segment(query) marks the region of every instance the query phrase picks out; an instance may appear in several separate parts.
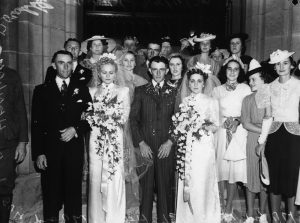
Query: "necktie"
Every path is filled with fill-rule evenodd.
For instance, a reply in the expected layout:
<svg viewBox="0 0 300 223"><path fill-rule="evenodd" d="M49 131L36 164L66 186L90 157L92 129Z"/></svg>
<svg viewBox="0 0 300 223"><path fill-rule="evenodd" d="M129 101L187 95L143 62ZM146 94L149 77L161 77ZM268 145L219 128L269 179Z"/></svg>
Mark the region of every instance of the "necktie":
<svg viewBox="0 0 300 223"><path fill-rule="evenodd" d="M66 93L67 91L67 85L65 81L63 81L63 83L61 87L61 93L63 97Z"/></svg>
<svg viewBox="0 0 300 223"><path fill-rule="evenodd" d="M161 88L159 84L156 84L155 89L156 92L159 96Z"/></svg>

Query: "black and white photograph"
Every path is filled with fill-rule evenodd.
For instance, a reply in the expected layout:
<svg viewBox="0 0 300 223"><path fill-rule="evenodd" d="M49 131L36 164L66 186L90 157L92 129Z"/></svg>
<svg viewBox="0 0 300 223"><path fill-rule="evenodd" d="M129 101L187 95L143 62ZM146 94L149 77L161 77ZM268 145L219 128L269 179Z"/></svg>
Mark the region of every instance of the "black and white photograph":
<svg viewBox="0 0 300 223"><path fill-rule="evenodd" d="M0 223L300 223L300 0L0 0Z"/></svg>

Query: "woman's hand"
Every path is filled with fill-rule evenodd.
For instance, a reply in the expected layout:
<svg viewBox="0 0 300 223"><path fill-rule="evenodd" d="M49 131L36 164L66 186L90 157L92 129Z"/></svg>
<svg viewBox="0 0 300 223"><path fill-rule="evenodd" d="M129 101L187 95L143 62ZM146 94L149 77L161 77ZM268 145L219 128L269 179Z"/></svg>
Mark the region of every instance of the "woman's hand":
<svg viewBox="0 0 300 223"><path fill-rule="evenodd" d="M224 128L229 130L233 133L235 133L237 129L237 128L240 124L239 120L236 119L232 117L228 117L225 121L223 125Z"/></svg>
<svg viewBox="0 0 300 223"><path fill-rule="evenodd" d="M256 151L257 156L260 156L261 152L264 150L265 144L258 144L255 149Z"/></svg>
<svg viewBox="0 0 300 223"><path fill-rule="evenodd" d="M218 127L214 124L210 124L212 125L205 125L204 128L207 132L208 131L215 133L213 132L216 132Z"/></svg>

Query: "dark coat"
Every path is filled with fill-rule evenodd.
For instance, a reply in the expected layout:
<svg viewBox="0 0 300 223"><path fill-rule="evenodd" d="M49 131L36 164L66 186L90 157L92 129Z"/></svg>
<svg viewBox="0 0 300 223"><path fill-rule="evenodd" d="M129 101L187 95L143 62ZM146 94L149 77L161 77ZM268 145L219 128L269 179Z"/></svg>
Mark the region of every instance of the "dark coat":
<svg viewBox="0 0 300 223"><path fill-rule="evenodd" d="M172 122L172 116L174 113L174 109L176 93L176 88L172 87L165 82L161 90L161 94L156 93L152 82L149 82L148 84L135 88L134 99L132 104L130 116L130 123L131 127L134 146L138 147L138 146L141 141L145 141L149 145L153 151L157 151L161 144L165 142L169 139L171 139L169 132Z"/></svg>
<svg viewBox="0 0 300 223"><path fill-rule="evenodd" d="M22 83L16 71L4 66L0 71L0 148L14 147L20 142L28 142L28 129L27 116L23 93Z"/></svg>
<svg viewBox="0 0 300 223"><path fill-rule="evenodd" d="M70 81L66 96L62 96L58 88L54 78L48 82L37 86L34 90L32 102L32 157L34 161L40 154L54 154L63 147L73 147L74 150L78 149L83 150L83 134L87 132L90 128L86 120L81 120L81 116L88 106L88 102L91 102L91 97L87 87L76 81L74 75ZM60 140L60 130L73 126L75 128L78 136L67 143Z"/></svg>

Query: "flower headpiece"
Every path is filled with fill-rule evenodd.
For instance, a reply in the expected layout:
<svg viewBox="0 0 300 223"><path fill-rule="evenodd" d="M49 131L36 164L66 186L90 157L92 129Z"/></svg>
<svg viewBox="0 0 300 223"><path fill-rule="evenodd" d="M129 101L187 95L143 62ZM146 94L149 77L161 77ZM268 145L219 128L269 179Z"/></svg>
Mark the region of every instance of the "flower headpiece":
<svg viewBox="0 0 300 223"><path fill-rule="evenodd" d="M202 33L201 32L200 37L196 37L194 40L194 42L201 42L209 40L212 40L216 38L216 35L211 34L207 33Z"/></svg>
<svg viewBox="0 0 300 223"><path fill-rule="evenodd" d="M223 64L224 67L229 61L233 60L240 64L241 68L244 69L245 67L245 66L239 57L235 55L230 56L232 57L227 58Z"/></svg>
<svg viewBox="0 0 300 223"><path fill-rule="evenodd" d="M104 64L111 63L111 62L115 63L117 58L116 57L114 54L110 53L104 53L104 54L100 56L99 60L100 64Z"/></svg>
<svg viewBox="0 0 300 223"><path fill-rule="evenodd" d="M288 58L294 54L296 52L288 52L287 50L283 50L283 51L279 49L275 51L271 54L270 55L270 59L269 64L275 64L284 60Z"/></svg>
<svg viewBox="0 0 300 223"><path fill-rule="evenodd" d="M197 62L195 66L196 69L200 69L203 73L208 74L208 75L212 73L210 69L211 67L211 65L207 64L202 64L204 63Z"/></svg>

